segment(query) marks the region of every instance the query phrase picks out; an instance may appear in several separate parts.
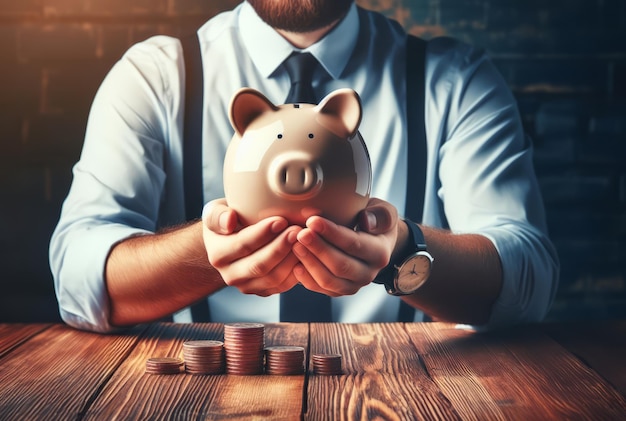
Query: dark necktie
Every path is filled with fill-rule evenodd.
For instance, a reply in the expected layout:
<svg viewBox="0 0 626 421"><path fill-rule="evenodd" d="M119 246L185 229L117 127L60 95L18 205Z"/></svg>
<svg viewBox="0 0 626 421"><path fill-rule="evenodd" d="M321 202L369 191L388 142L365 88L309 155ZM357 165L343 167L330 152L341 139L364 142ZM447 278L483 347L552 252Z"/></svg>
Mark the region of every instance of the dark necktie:
<svg viewBox="0 0 626 421"><path fill-rule="evenodd" d="M317 104L318 101L313 92L312 85L312 77L315 70L319 63L310 53L302 53L294 52L285 60L284 65L289 75L291 82L290 90L285 103L306 103Z"/></svg>
<svg viewBox="0 0 626 421"><path fill-rule="evenodd" d="M311 291L298 284L288 291L281 294L280 301L280 320L284 322L331 322L331 301L329 296ZM291 87L285 103L307 103L318 104L312 89L312 75L319 62L309 53L294 53L288 57L284 63L291 80Z"/></svg>

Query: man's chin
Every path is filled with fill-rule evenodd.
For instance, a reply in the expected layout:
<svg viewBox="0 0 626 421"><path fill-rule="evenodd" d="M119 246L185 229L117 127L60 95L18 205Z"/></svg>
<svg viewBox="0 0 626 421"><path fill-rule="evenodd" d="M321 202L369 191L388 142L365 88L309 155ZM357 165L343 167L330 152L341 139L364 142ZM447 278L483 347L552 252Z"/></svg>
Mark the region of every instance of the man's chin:
<svg viewBox="0 0 626 421"><path fill-rule="evenodd" d="M248 0L260 18L273 28L294 33L307 33L316 31L331 26L335 22L344 17L354 0L300 0L296 1L290 0Z"/></svg>

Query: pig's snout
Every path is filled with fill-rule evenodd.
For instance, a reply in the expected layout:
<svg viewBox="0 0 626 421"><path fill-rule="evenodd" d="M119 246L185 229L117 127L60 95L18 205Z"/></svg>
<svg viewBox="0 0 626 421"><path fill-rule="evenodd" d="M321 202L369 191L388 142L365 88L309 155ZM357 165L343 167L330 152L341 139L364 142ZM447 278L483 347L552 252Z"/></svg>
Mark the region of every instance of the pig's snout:
<svg viewBox="0 0 626 421"><path fill-rule="evenodd" d="M323 173L321 168L311 157L301 153L294 152L290 154L283 154L275 158L271 166L268 174L270 187L277 195L294 200L301 200L309 198L313 196L318 192L323 180Z"/></svg>
<svg viewBox="0 0 626 421"><path fill-rule="evenodd" d="M317 175L314 170L309 164L301 161L292 161L281 166L276 175L278 178L277 183L284 192L288 194L300 194L308 191L317 184Z"/></svg>

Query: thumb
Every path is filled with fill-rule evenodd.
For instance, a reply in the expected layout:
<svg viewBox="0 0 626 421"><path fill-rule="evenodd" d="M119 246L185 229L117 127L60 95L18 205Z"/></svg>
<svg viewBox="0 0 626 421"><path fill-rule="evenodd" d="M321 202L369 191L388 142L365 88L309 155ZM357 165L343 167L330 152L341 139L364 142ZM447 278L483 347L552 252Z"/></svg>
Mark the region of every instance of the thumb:
<svg viewBox="0 0 626 421"><path fill-rule="evenodd" d="M358 228L363 231L375 235L382 234L387 232L393 228L398 217L396 209L389 203L376 199L372 199L366 208L359 214L358 221Z"/></svg>
<svg viewBox="0 0 626 421"><path fill-rule="evenodd" d="M202 217L205 226L216 233L225 234L231 234L237 227L238 220L236 212L227 206L225 200L219 199L207 203L203 208Z"/></svg>

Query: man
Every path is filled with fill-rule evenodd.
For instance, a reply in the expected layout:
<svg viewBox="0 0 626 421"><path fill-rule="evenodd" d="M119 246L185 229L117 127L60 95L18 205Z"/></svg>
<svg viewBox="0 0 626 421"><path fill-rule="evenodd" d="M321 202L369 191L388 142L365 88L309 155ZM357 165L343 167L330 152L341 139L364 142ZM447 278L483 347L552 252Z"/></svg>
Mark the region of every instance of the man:
<svg viewBox="0 0 626 421"><path fill-rule="evenodd" d="M405 34L398 24L375 13L359 10L351 0L335 1L247 0L232 11L214 17L199 30L204 70L203 174L205 207L202 221L184 223L181 147L184 86L182 52L179 40L158 36L132 47L107 76L92 105L82 157L74 168L74 180L51 242L51 264L62 317L69 325L102 332L175 314L175 321L191 320L187 306L208 296L212 321L279 321L279 295L297 284L332 297L332 320L345 322L396 321L400 299L387 293L374 278L394 279L390 262L400 265L412 252L415 238L421 236L434 260L429 279L401 300L437 319L489 326L540 320L545 316L556 289L559 262L547 237L542 204L532 167L531 148L524 137L515 101L501 78L481 51L449 39L430 40L426 54L426 98L406 98ZM372 160L373 175L372 198L360 216L359 229L342 228L318 216L310 217L305 227L290 226L278 215L244 228L223 198L222 175L223 154L233 133L226 114L231 96L242 86L254 87L276 104L283 103L291 84L283 62L294 50L310 52L320 64L313 75L313 88L319 97L344 86L357 90L363 103L362 133ZM428 151L423 221L418 225L397 216L406 206L407 165L406 101L424 101Z"/></svg>

